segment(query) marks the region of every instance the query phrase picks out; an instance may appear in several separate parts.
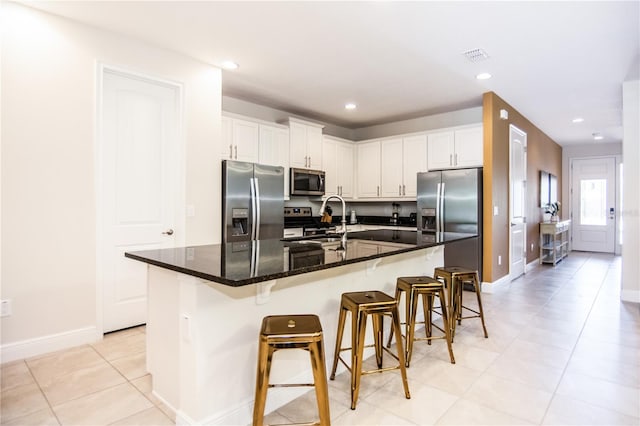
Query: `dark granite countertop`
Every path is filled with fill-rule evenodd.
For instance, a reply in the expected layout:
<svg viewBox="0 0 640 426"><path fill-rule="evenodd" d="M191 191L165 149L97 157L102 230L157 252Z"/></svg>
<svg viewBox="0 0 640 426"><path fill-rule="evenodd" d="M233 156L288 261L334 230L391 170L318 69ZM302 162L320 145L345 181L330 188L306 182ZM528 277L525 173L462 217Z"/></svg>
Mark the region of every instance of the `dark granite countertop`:
<svg viewBox="0 0 640 426"><path fill-rule="evenodd" d="M242 286L374 259L445 244L455 241L476 237L476 234L448 233L423 233L412 231L388 230L349 232L346 250L339 250L340 242L339 238L326 237L318 239L279 240L275 239L222 244L129 252L125 253L126 257L160 267L230 286Z"/></svg>

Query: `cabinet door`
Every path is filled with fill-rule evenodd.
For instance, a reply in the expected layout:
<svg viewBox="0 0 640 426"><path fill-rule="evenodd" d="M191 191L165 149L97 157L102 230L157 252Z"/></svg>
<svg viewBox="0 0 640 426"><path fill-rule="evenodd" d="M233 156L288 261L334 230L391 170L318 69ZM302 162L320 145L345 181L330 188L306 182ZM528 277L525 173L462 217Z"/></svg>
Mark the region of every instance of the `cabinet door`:
<svg viewBox="0 0 640 426"><path fill-rule="evenodd" d="M232 118L222 116L221 121L221 159L233 159L232 155L233 151L232 128Z"/></svg>
<svg viewBox="0 0 640 426"><path fill-rule="evenodd" d="M354 194L354 187L353 183L354 179L354 147L352 144L344 143L337 143L337 160L338 184L340 187L340 195L346 198L353 198Z"/></svg>
<svg viewBox="0 0 640 426"><path fill-rule="evenodd" d="M290 122L290 166L296 168L307 168L307 135L306 137L307 130L307 126L298 123Z"/></svg>
<svg viewBox="0 0 640 426"><path fill-rule="evenodd" d="M375 198L379 197L380 183L380 142L377 141L373 142L359 143L356 145L357 159L357 196L360 198Z"/></svg>
<svg viewBox="0 0 640 426"><path fill-rule="evenodd" d="M326 196L338 194L339 181L338 174L338 155L337 153L338 145L337 141L326 138L323 141L323 159L322 168L325 172L325 194Z"/></svg>
<svg viewBox="0 0 640 426"><path fill-rule="evenodd" d="M413 198L417 196L417 173L427 171L427 136L423 134L405 138L403 140L403 196Z"/></svg>
<svg viewBox="0 0 640 426"><path fill-rule="evenodd" d="M403 173L402 169L403 147L402 138L381 141L381 197L402 197L402 181Z"/></svg>
<svg viewBox="0 0 640 426"><path fill-rule="evenodd" d="M427 138L427 155L428 169L430 170L445 169L453 167L454 134L453 131L439 133L429 134Z"/></svg>
<svg viewBox="0 0 640 426"><path fill-rule="evenodd" d="M259 142L259 125L256 123L237 119L233 119L232 124L233 154L233 158L236 160L250 162L258 162L259 158Z"/></svg>
<svg viewBox="0 0 640 426"><path fill-rule="evenodd" d="M320 170L322 167L322 129L315 127L307 126L306 133L306 149L308 160L308 168L316 170Z"/></svg>
<svg viewBox="0 0 640 426"><path fill-rule="evenodd" d="M467 167L483 166L483 127L478 127L463 129L455 131L455 147L454 162L455 166L460 168Z"/></svg>
<svg viewBox="0 0 640 426"><path fill-rule="evenodd" d="M289 133L286 129L264 125L259 125L259 163L276 166L282 166L284 169L284 198L289 200Z"/></svg>

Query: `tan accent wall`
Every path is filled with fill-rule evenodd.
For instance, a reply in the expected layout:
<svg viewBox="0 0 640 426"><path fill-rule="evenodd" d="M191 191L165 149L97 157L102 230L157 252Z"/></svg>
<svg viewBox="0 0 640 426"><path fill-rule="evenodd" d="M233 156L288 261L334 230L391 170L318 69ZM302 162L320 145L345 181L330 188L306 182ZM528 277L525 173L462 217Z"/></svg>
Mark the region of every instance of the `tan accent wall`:
<svg viewBox="0 0 640 426"><path fill-rule="evenodd" d="M484 235L483 242L483 281L492 282L508 275L510 262L509 243L510 220L509 215L509 125L512 124L527 134L527 223L526 230L527 264L538 258L539 248L539 224L543 219L543 211L539 206L540 202L539 198L540 188L539 175L541 170L554 174L558 179L558 197L561 197L562 180L562 148L514 108L494 93L488 92L483 95L484 157L484 186L483 229ZM500 120L500 109L508 111L508 120ZM498 214L494 216L494 207L498 208ZM498 256L502 257L501 265L498 265Z"/></svg>

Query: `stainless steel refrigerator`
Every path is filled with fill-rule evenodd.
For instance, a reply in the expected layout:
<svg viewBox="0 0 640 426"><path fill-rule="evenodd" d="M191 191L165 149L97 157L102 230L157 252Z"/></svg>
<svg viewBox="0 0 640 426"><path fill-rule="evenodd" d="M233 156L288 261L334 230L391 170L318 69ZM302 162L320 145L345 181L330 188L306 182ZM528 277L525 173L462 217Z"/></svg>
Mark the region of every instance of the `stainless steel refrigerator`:
<svg viewBox="0 0 640 426"><path fill-rule="evenodd" d="M270 166L244 162L223 160L222 167L222 239L224 243L276 238L283 238L284 220L283 216L284 204L284 171L283 167Z"/></svg>
<svg viewBox="0 0 640 426"><path fill-rule="evenodd" d="M444 256L445 266L460 266L478 270L482 281L482 168L469 168L418 173L417 180L417 222L418 230L424 232L448 232L471 233L478 234L477 238L451 243L445 246Z"/></svg>

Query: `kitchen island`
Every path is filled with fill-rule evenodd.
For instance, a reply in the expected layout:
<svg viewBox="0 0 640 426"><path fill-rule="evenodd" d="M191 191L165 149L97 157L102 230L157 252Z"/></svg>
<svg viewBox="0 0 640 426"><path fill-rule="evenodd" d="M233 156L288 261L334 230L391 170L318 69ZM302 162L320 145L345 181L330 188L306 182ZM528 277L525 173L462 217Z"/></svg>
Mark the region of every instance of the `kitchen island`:
<svg viewBox="0 0 640 426"><path fill-rule="evenodd" d="M351 233L345 250L341 247L340 240L329 237L288 241L270 240L143 251L126 253L128 258L148 263L147 369L153 376L153 393L176 411L176 424L250 424L252 414L259 329L263 316L306 313L318 315L323 325L326 363L332 363L341 293L352 291L380 290L393 295L397 276L432 274L434 267L443 265L443 249L446 244L478 236L452 233L426 234L408 231L379 230ZM279 351L274 360L271 383L312 382L309 360L306 351ZM303 394L309 388L277 388L269 391L266 413Z"/></svg>

